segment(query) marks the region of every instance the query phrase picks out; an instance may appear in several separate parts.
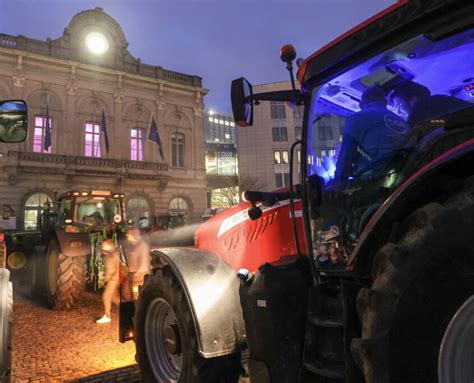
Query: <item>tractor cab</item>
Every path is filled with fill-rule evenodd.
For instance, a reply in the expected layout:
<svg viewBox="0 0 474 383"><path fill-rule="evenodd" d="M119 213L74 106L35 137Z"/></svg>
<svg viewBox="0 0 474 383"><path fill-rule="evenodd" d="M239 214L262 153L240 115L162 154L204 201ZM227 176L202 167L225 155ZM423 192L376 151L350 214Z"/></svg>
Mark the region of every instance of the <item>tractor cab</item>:
<svg viewBox="0 0 474 383"><path fill-rule="evenodd" d="M470 57L474 46L474 28L439 35L439 31L418 34L345 67L328 69L324 55L311 57L300 66L298 75L302 88L298 91L294 85L291 62L296 54L291 46L283 46L280 57L287 63L293 85L293 90L257 94L253 94L252 85L243 78L235 80L232 85L232 100L235 120L239 126L251 126L253 121L253 104L263 100L276 100L306 105L302 146L306 161L301 171L306 192L307 222L313 255L320 270L345 270L363 230L374 214L392 193L420 168L441 154L471 138L474 130L474 73Z"/></svg>
<svg viewBox="0 0 474 383"><path fill-rule="evenodd" d="M92 231L99 231L125 222L123 203L123 199L124 195L107 191L91 190L93 191L73 191L66 193L66 195L59 198L59 215L58 219L60 224L80 227Z"/></svg>
<svg viewBox="0 0 474 383"><path fill-rule="evenodd" d="M313 248L313 255L317 257L321 268L344 268L359 239L361 233L373 215L383 203L410 175L437 155L473 136L474 108L474 71L469 58L474 47L474 30L472 28L439 40L426 35L419 35L362 62L335 76L318 83L313 82L308 88L309 95L306 136L306 171L309 190L314 186L321 188L321 201L312 207L311 227Z"/></svg>

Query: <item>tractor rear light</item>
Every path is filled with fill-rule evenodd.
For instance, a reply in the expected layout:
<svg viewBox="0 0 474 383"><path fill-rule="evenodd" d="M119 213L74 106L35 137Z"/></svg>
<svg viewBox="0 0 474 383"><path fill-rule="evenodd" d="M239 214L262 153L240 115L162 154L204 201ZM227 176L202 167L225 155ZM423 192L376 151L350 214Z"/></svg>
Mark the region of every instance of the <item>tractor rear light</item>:
<svg viewBox="0 0 474 383"><path fill-rule="evenodd" d="M66 226L65 228L65 232L70 233L78 233L80 231L79 227L73 226Z"/></svg>
<svg viewBox="0 0 474 383"><path fill-rule="evenodd" d="M78 241L74 241L70 242L70 247L73 248L78 248L82 247L82 242Z"/></svg>

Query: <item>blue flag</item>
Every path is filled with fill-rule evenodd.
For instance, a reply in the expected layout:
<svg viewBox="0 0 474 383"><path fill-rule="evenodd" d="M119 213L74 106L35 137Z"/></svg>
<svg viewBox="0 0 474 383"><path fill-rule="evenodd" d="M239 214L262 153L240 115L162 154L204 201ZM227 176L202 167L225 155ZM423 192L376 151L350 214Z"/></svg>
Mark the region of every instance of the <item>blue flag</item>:
<svg viewBox="0 0 474 383"><path fill-rule="evenodd" d="M46 110L46 114L45 131L44 135L43 150L48 153L51 146L51 140L52 142L51 135L50 119L49 112L49 107L47 103Z"/></svg>
<svg viewBox="0 0 474 383"><path fill-rule="evenodd" d="M163 161L164 159L164 155L163 151L162 144L158 131L156 123L153 116L150 128L148 134L148 140L149 140L157 144L161 158Z"/></svg>
<svg viewBox="0 0 474 383"><path fill-rule="evenodd" d="M102 114L101 127L100 126L101 131L104 135L105 144L106 152L108 153L110 148L109 143L108 135L107 132L106 127L105 112L103 108Z"/></svg>

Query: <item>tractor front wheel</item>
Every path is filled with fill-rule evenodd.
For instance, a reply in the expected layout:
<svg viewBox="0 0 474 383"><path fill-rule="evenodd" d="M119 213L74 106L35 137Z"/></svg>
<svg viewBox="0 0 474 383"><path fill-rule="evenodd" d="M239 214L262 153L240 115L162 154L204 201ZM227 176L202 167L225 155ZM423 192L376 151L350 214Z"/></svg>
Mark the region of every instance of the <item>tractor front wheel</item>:
<svg viewBox="0 0 474 383"><path fill-rule="evenodd" d="M239 354L207 359L203 358L198 351L198 340L192 317L191 311L182 287L170 269L166 266L162 269L158 270L146 281L141 290L135 315L135 340L138 359L143 382L173 383L233 383L238 382L241 371Z"/></svg>
<svg viewBox="0 0 474 383"><path fill-rule="evenodd" d="M85 276L86 256L78 256L72 257L66 256L62 253L56 240L52 240L48 246L44 261L45 273L43 273L45 280L44 286L48 305L52 308L57 310L70 309L75 305L85 289Z"/></svg>
<svg viewBox="0 0 474 383"><path fill-rule="evenodd" d="M463 187L459 194L443 203L431 203L413 212L402 224L397 239L384 245L377 253L373 262L371 287L361 289L357 299L357 308L362 325L362 338L352 340L352 353L362 369L367 383L438 382L438 359L441 341L453 315L474 292L474 239L474 188L472 183Z"/></svg>

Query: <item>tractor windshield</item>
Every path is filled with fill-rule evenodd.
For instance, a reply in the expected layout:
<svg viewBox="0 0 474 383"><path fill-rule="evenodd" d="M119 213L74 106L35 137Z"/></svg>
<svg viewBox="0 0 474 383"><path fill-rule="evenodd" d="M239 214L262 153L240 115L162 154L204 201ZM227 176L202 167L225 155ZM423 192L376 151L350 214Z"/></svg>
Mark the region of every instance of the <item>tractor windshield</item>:
<svg viewBox="0 0 474 383"><path fill-rule="evenodd" d="M307 170L309 184L323 185L322 206L311 207L311 217L314 253L319 257L321 267L337 268L344 267L344 263L357 242L361 231L374 212L395 188L421 163L423 156L435 142L446 135L446 124L453 113L474 106L474 69L472 58L474 47L474 28L438 41L433 41L425 36L419 36L347 70L313 89L308 114Z"/></svg>
<svg viewBox="0 0 474 383"><path fill-rule="evenodd" d="M89 196L85 197L77 197L76 202L76 206L75 221L77 222L86 224L92 226L110 225L114 223L114 217L118 214L121 218L121 212L119 200L117 199L106 197L96 197Z"/></svg>

